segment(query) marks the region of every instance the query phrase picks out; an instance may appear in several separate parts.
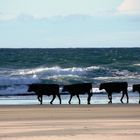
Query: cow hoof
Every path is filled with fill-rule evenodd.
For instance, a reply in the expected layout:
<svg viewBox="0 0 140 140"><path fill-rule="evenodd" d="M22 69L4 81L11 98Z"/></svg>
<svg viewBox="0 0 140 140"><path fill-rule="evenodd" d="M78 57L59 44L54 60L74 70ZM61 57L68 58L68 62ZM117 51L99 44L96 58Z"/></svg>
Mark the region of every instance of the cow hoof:
<svg viewBox="0 0 140 140"><path fill-rule="evenodd" d="M112 101L109 101L108 104L112 104Z"/></svg>
<svg viewBox="0 0 140 140"><path fill-rule="evenodd" d="M122 99L120 99L121 103L123 103Z"/></svg>

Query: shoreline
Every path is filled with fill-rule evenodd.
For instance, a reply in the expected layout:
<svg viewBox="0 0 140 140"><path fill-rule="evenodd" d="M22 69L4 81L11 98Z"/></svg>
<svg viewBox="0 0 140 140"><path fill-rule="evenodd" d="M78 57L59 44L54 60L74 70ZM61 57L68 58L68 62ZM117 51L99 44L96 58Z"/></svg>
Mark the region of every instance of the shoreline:
<svg viewBox="0 0 140 140"><path fill-rule="evenodd" d="M133 139L138 140L140 137L140 104L107 104L105 105L0 105L0 139L3 140L50 140L48 139L55 140L71 140L84 139L88 138L90 140L95 139L102 140L121 139L126 140Z"/></svg>

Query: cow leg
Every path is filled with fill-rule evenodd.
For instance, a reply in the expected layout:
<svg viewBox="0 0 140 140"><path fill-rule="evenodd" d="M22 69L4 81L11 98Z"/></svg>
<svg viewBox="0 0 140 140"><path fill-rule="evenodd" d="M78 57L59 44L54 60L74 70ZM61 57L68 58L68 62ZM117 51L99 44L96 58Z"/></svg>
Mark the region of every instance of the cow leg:
<svg viewBox="0 0 140 140"><path fill-rule="evenodd" d="M129 103L129 99L127 91L126 93L127 101L127 105Z"/></svg>
<svg viewBox="0 0 140 140"><path fill-rule="evenodd" d="M40 103L41 101L40 100L40 96L38 94L37 98Z"/></svg>
<svg viewBox="0 0 140 140"><path fill-rule="evenodd" d="M59 94L57 95L58 97L61 105L61 98Z"/></svg>
<svg viewBox="0 0 140 140"><path fill-rule="evenodd" d="M81 103L79 95L77 95L78 101L79 99L79 105Z"/></svg>
<svg viewBox="0 0 140 140"><path fill-rule="evenodd" d="M56 95L53 95L53 98L50 103L51 105L56 97Z"/></svg>
<svg viewBox="0 0 140 140"><path fill-rule="evenodd" d="M71 100L73 96L74 95L70 95L69 105L70 103L71 105Z"/></svg>
<svg viewBox="0 0 140 140"><path fill-rule="evenodd" d="M37 96L38 102L39 100L39 96Z"/></svg>
<svg viewBox="0 0 140 140"><path fill-rule="evenodd" d="M123 100L124 94L123 93L121 99L120 100L122 104L123 102Z"/></svg>
<svg viewBox="0 0 140 140"><path fill-rule="evenodd" d="M90 104L90 102L92 95L88 94L87 103Z"/></svg>
<svg viewBox="0 0 140 140"><path fill-rule="evenodd" d="M123 91L122 96L120 100L122 104L123 103L123 99L125 94Z"/></svg>
<svg viewBox="0 0 140 140"><path fill-rule="evenodd" d="M38 95L37 98L40 103L41 106L42 103L42 95Z"/></svg>
<svg viewBox="0 0 140 140"><path fill-rule="evenodd" d="M108 103L112 103L112 93L108 93L108 97L109 101Z"/></svg>
<svg viewBox="0 0 140 140"><path fill-rule="evenodd" d="M43 104L43 95L41 95L41 104Z"/></svg>
<svg viewBox="0 0 140 140"><path fill-rule="evenodd" d="M139 93L139 105L140 103L140 91Z"/></svg>

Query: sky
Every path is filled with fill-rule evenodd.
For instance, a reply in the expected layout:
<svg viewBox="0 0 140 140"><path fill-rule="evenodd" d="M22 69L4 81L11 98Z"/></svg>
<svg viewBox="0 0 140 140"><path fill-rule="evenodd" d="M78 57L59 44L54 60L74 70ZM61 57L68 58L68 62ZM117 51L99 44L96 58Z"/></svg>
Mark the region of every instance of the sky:
<svg viewBox="0 0 140 140"><path fill-rule="evenodd" d="M94 48L103 47L140 47L140 0L0 0L0 48L73 48L90 47Z"/></svg>

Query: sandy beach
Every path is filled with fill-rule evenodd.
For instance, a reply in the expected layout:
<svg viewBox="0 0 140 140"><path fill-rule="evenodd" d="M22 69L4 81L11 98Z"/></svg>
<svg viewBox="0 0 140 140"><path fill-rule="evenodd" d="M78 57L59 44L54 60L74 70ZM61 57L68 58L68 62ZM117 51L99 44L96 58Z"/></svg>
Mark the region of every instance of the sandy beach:
<svg viewBox="0 0 140 140"><path fill-rule="evenodd" d="M41 105L21 105L19 106L15 105L9 106L11 105L0 106L0 139L3 140L62 140L71 140L83 139L94 140L92 139L105 140L117 139L130 140L134 139L136 140L140 139L140 105L132 104L114 104L110 105L106 104L107 105Z"/></svg>

